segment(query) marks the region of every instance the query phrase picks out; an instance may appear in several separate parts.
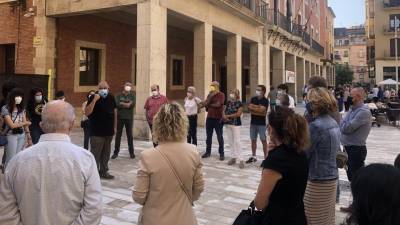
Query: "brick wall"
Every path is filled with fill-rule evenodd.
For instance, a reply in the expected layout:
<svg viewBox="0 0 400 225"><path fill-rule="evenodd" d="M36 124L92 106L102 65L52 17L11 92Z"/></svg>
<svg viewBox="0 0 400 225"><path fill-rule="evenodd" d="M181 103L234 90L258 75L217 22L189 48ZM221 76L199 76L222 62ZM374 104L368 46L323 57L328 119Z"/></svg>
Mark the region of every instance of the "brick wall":
<svg viewBox="0 0 400 225"><path fill-rule="evenodd" d="M57 22L57 30L58 34L57 43L57 70L56 89L65 91L67 100L75 106L80 106L85 99L86 92L82 92L74 93L75 44L76 40L100 43L106 45L106 80L108 81L112 93L116 93L120 91L124 82L132 80L131 79L132 50L136 45L136 27L89 15L59 18Z"/></svg>
<svg viewBox="0 0 400 225"><path fill-rule="evenodd" d="M5 3L0 4L0 44L16 44L16 65L15 72L22 74L34 74L33 63L34 51L33 42L33 38L35 35L34 20L33 16L28 18L23 16L25 12L17 8L11 8L9 4ZM32 0L27 0L27 8L32 6Z"/></svg>

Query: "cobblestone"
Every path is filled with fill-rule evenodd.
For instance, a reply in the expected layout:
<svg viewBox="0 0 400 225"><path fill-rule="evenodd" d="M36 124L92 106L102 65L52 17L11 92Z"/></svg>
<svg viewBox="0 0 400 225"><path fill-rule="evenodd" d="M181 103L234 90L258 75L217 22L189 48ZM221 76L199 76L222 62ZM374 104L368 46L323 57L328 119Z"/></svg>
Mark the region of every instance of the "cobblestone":
<svg viewBox="0 0 400 225"><path fill-rule="evenodd" d="M254 197L260 177L261 171L260 165L262 157L261 143L258 143L257 155L259 160L255 163L250 165L246 164L245 169L239 169L238 166L229 166L226 164L227 160L221 163L218 159L217 143L214 139L213 144L212 157L203 160L204 166L204 175L206 182L205 190L198 202L196 202L194 208L200 225L230 225L243 208L246 208L249 203ZM141 207L132 201L130 190L135 182L135 178L140 152L152 146L151 142L135 140L135 152L138 157L130 160L127 148L126 140L123 136L120 155L116 160L110 160L110 173L115 175L115 180L102 180L104 211L101 225L132 225L136 224ZM374 127L367 142L368 152L366 164L376 162L392 164L397 154L399 154L400 134L399 129L391 126L385 125L379 128ZM340 224L346 216L342 213L338 211L341 206L347 206L351 200L351 196L349 188L349 183L344 170L340 170L340 184L341 190L340 203L336 205L336 224ZM244 127L241 130L241 139L243 150L246 154L246 158L250 156L249 123L249 118L247 114L243 120ZM204 128L199 128L198 133L199 153L205 152L205 132ZM83 136L80 129L75 129L71 136L74 143L81 145ZM226 141L226 156L228 160L230 156L229 146Z"/></svg>

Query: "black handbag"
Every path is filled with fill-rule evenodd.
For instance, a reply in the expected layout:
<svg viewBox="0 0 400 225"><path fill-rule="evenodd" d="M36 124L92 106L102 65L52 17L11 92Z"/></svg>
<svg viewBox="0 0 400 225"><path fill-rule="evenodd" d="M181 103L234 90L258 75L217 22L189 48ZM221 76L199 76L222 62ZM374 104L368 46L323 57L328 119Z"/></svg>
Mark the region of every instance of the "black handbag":
<svg viewBox="0 0 400 225"><path fill-rule="evenodd" d="M233 224L234 225L262 225L264 217L264 211L259 211L255 210L254 202L251 202L251 203L248 208L249 209L242 210L241 212L235 220Z"/></svg>

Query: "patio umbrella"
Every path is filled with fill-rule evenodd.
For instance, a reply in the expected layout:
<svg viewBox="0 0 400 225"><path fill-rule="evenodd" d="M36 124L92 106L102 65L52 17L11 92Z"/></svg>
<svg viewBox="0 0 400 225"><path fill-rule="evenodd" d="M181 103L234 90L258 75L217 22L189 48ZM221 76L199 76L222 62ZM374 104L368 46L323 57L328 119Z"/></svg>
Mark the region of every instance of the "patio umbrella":
<svg viewBox="0 0 400 225"><path fill-rule="evenodd" d="M392 79L387 79L378 83L380 85L394 85L399 84L399 83Z"/></svg>

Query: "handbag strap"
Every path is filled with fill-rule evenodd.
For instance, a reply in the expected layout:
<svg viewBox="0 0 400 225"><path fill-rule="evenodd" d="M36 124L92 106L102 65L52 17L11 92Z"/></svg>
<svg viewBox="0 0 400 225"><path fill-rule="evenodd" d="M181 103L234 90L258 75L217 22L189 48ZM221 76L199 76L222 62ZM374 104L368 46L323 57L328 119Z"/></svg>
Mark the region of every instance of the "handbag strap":
<svg viewBox="0 0 400 225"><path fill-rule="evenodd" d="M193 206L193 202L192 198L189 194L189 193L186 188L178 174L175 168L172 163L169 159L161 150L156 147L156 150L160 153L171 169L178 181L180 185L182 190L183 190L192 206Z"/></svg>

